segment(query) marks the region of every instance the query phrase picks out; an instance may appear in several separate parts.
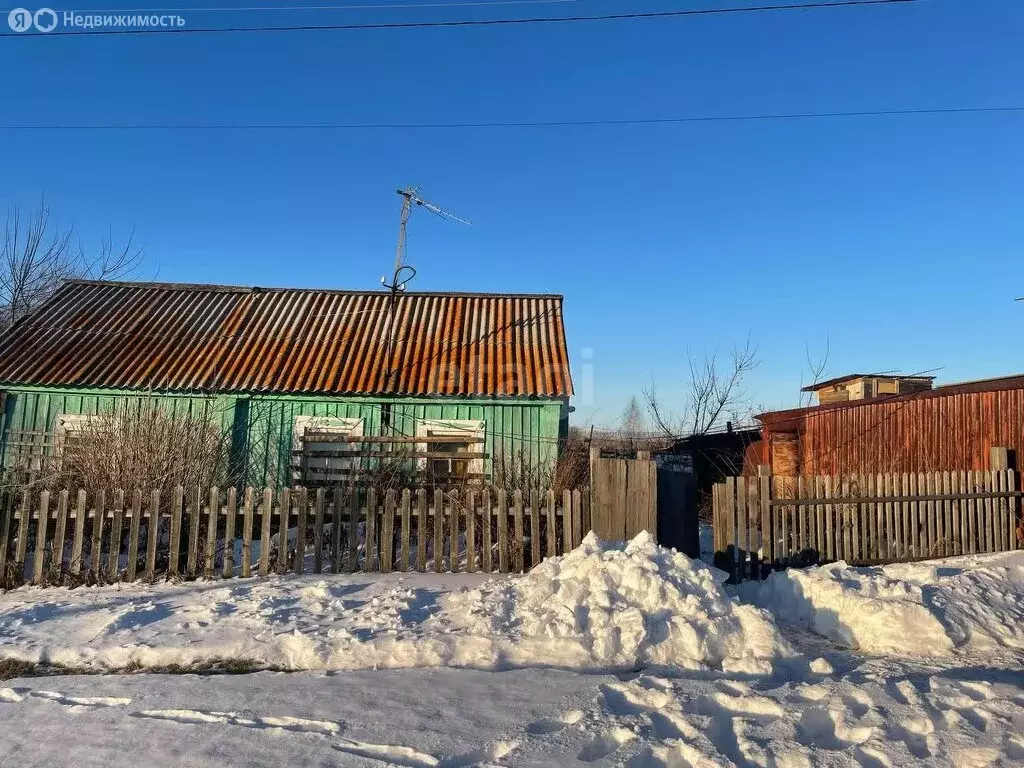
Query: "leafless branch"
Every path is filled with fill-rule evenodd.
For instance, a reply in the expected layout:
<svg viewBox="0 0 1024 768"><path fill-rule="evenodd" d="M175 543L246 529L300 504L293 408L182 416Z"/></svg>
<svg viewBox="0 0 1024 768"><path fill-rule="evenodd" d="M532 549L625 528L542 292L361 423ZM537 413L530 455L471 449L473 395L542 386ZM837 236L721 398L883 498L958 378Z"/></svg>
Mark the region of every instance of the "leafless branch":
<svg viewBox="0 0 1024 768"><path fill-rule="evenodd" d="M713 430L727 417L738 420L743 417L741 412L748 403L748 396L744 386L745 377L758 365L757 351L748 336L744 344L733 349L726 370L721 368L717 351L706 354L700 361L688 355L690 375L689 389L685 397L685 407L681 416L675 416L659 401L653 384L644 389L644 396L649 412L656 427L670 437L705 434Z"/></svg>
<svg viewBox="0 0 1024 768"><path fill-rule="evenodd" d="M8 327L48 298L64 280L78 278L115 279L129 275L141 264L143 251L134 244L134 230L123 247L115 247L113 237L109 232L94 253L75 240L74 224L62 228L51 221L51 211L44 199L35 209L27 212L14 205L8 210L0 246L0 330Z"/></svg>

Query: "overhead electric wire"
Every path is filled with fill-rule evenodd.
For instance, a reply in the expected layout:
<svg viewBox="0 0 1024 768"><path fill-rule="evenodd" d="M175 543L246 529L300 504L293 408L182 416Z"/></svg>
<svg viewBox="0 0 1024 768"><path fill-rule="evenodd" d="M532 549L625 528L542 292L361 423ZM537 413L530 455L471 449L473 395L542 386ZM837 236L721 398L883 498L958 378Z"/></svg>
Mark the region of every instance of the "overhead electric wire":
<svg viewBox="0 0 1024 768"><path fill-rule="evenodd" d="M210 27L198 28L178 27L85 29L53 33L26 33L8 32L0 33L0 37L43 38L124 35L162 35L285 32L339 31L506 26L517 26L541 24L563 24L584 22L663 19L695 16L855 7L877 6L914 3L920 0L834 0L830 2L813 2L688 9L665 11L615 13L611 14L491 19L467 19L443 21L422 21L346 24L249 27Z"/></svg>
<svg viewBox="0 0 1024 768"><path fill-rule="evenodd" d="M384 122L349 123L333 122L309 123L52 123L25 123L0 125L0 130L163 130L170 129L193 130L398 130L533 128L646 125L712 122L780 121L850 117L867 117L995 113L1024 113L1024 104L983 107L946 107L789 113L773 113L742 115L701 115L653 118L485 122L418 123Z"/></svg>

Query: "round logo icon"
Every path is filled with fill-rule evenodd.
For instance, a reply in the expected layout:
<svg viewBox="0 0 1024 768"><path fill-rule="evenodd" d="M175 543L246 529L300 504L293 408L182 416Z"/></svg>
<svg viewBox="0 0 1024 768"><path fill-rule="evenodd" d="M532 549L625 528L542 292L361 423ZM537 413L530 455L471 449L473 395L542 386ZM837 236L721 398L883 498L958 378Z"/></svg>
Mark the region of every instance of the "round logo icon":
<svg viewBox="0 0 1024 768"><path fill-rule="evenodd" d="M58 22L56 13L52 9L46 8L41 8L34 13L34 24L37 30L44 33L50 32L56 27Z"/></svg>
<svg viewBox="0 0 1024 768"><path fill-rule="evenodd" d="M31 11L23 8L15 8L8 13L8 23L10 28L15 32L22 33L30 30L33 23L33 15Z"/></svg>

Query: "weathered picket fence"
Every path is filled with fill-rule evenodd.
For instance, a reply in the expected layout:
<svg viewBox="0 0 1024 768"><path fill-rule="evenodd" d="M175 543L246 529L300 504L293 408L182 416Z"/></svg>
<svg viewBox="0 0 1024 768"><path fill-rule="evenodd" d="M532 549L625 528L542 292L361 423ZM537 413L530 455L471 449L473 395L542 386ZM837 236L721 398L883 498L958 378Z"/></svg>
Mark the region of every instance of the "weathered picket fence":
<svg viewBox="0 0 1024 768"><path fill-rule="evenodd" d="M428 494L425 489L395 491L287 488L281 489L177 489L166 495L159 491L99 493L88 499L86 492L21 492L0 505L0 572L35 584L85 580L97 581L266 575L272 572L316 573L416 571L523 572L548 557L574 549L590 526L589 495L579 490L528 494L485 488Z"/></svg>
<svg viewBox="0 0 1024 768"><path fill-rule="evenodd" d="M880 564L970 554L1013 550L1020 546L1017 535L1020 489L1018 472L1004 467L996 470L866 474L837 477L782 477L769 475L765 467L757 477L731 477L713 488L715 562L736 581L762 578L778 568L841 560L854 564Z"/></svg>

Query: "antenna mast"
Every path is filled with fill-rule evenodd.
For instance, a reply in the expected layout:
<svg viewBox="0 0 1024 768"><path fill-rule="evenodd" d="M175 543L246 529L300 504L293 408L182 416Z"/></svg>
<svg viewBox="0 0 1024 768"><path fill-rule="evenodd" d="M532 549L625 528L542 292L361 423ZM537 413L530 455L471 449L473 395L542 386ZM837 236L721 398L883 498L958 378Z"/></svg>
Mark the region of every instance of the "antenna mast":
<svg viewBox="0 0 1024 768"><path fill-rule="evenodd" d="M412 266L405 263L407 228L413 205L423 207L441 218L472 227L471 223L420 197L418 187L408 186L395 191L402 199L394 269L391 282L387 282L385 277L381 277L381 284L391 292L389 304L387 359L387 383L389 390L394 388L396 371L392 369L396 324L395 312L397 301L397 296L416 275L416 271ZM408 271L408 276L402 277Z"/></svg>

